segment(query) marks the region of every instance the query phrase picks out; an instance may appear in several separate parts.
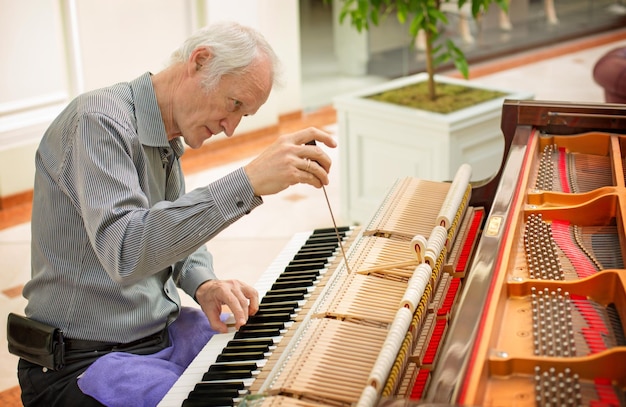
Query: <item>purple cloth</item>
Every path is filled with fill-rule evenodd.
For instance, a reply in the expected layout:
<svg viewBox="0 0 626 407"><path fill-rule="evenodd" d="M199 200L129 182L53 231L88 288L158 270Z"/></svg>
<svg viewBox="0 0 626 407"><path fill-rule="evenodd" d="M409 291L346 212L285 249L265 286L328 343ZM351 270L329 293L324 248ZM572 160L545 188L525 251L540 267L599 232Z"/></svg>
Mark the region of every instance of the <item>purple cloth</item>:
<svg viewBox="0 0 626 407"><path fill-rule="evenodd" d="M199 309L188 307L183 307L179 316L168 328L170 339L170 346L154 354L148 355L138 355L121 352L112 352L96 360L78 379L78 386L84 393L93 397L104 405L125 407L138 406L156 406L212 336L217 332L212 330L204 313Z"/></svg>

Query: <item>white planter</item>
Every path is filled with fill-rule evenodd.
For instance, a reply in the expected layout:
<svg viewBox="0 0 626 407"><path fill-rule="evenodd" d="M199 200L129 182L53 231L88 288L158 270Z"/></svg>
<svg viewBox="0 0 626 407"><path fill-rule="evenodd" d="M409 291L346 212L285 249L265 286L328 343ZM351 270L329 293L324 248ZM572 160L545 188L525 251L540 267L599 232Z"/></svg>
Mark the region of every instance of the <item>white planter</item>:
<svg viewBox="0 0 626 407"><path fill-rule="evenodd" d="M366 223L379 206L385 194L397 179L409 176L435 181L451 180L460 164L467 163L472 166L472 181L491 178L500 167L503 157L504 139L500 126L502 106L505 99L533 99L533 94L500 89L494 89L508 94L506 96L448 114L440 114L367 99L366 96L426 80L427 75L423 73L391 81L333 99L338 122L341 181L341 220L352 223ZM436 81L460 84L467 86L479 86L467 81L438 75Z"/></svg>

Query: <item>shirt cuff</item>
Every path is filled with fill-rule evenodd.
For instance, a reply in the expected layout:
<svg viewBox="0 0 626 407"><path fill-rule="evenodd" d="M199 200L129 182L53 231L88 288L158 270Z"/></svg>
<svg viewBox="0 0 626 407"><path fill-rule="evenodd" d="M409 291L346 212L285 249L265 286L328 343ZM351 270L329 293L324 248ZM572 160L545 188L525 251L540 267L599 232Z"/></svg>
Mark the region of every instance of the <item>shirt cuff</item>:
<svg viewBox="0 0 626 407"><path fill-rule="evenodd" d="M226 220L230 220L237 219L251 212L251 210L262 204L263 201L261 197L254 195L253 189L243 167L242 167L208 185L208 190L220 211Z"/></svg>

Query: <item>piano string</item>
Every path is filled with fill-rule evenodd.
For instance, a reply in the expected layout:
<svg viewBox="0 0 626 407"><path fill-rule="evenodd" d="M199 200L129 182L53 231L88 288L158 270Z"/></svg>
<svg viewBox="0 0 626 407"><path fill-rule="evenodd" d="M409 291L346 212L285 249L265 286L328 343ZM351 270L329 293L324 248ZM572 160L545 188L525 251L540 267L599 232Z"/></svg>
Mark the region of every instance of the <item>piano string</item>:
<svg viewBox="0 0 626 407"><path fill-rule="evenodd" d="M484 334L473 355L464 390L459 393L461 402L473 405L495 405L547 406L626 405L626 399L626 340L623 327L626 320L626 277L622 255L624 246L624 198L623 135L594 131L560 136L533 129L530 134L525 160L518 172L524 175L515 191L505 244L492 281L493 291L481 324Z"/></svg>

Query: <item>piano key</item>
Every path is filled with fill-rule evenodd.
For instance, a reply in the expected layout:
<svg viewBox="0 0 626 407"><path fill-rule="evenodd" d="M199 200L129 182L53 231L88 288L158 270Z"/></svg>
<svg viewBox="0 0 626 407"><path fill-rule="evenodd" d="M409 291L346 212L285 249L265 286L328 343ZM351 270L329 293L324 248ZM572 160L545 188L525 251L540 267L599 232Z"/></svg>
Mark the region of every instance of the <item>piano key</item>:
<svg viewBox="0 0 626 407"><path fill-rule="evenodd" d="M279 304L275 303L271 303L260 305L259 309L253 317L257 315L269 314L280 313L293 313L297 312L299 308L299 305L296 301L291 303Z"/></svg>
<svg viewBox="0 0 626 407"><path fill-rule="evenodd" d="M243 332L239 331L235 334L234 339L246 338L259 338L278 337L281 333L281 329L259 329L255 330L245 331Z"/></svg>
<svg viewBox="0 0 626 407"><path fill-rule="evenodd" d="M296 279L298 280L293 280L281 281L276 283L272 286L271 291L282 290L288 288L293 288L302 287L304 288L313 286L316 280L310 280Z"/></svg>
<svg viewBox="0 0 626 407"><path fill-rule="evenodd" d="M256 363L248 362L242 362L238 363L217 363L210 366L208 372L220 372L238 370L247 370L251 372L258 369L258 365Z"/></svg>
<svg viewBox="0 0 626 407"><path fill-rule="evenodd" d="M308 280L315 281L322 274L321 270L317 269L309 269L311 270L297 271L287 271L283 273L277 278L273 284L279 283L285 281L304 280Z"/></svg>
<svg viewBox="0 0 626 407"><path fill-rule="evenodd" d="M221 380L244 379L253 377L253 372L249 370L245 369L240 370L214 371L209 371L204 374L202 379L207 382L217 380Z"/></svg>
<svg viewBox="0 0 626 407"><path fill-rule="evenodd" d="M314 238L309 239L306 243L319 243L337 243L337 239L336 235L330 235L328 236L321 236Z"/></svg>
<svg viewBox="0 0 626 407"><path fill-rule="evenodd" d="M191 389L201 381L203 375L207 370L208 363L214 363L221 350L229 341L233 339L234 332L224 334L217 334L213 336L201 352L201 357L196 357L190 364L172 388L160 402L158 406L179 407L183 401L189 394Z"/></svg>
<svg viewBox="0 0 626 407"><path fill-rule="evenodd" d="M303 263L294 262L287 265L285 269L283 274L288 276L290 272L297 271L309 271L319 269L324 269L327 263L328 262L320 262L310 263L312 262Z"/></svg>
<svg viewBox="0 0 626 407"><path fill-rule="evenodd" d="M286 294L274 295L268 294L262 299L262 304L273 303L282 303L286 301L302 301L305 299L305 295L299 294Z"/></svg>
<svg viewBox="0 0 626 407"><path fill-rule="evenodd" d="M261 303L260 306L260 310L272 309L280 307L291 307L295 310L299 308L299 307L303 305L298 301L275 301L277 302L265 303Z"/></svg>
<svg viewBox="0 0 626 407"><path fill-rule="evenodd" d="M213 397L227 397L231 399L239 398L246 394L245 390L242 392L236 389L232 388L225 388L222 383L199 383L198 386L206 384L213 384L218 385L209 389L204 389L196 387L190 394L188 398L190 400L200 400Z"/></svg>
<svg viewBox="0 0 626 407"><path fill-rule="evenodd" d="M257 350L255 351L241 351L236 353L232 352L227 353L223 353L218 356L216 362L222 362L245 361L252 360L260 360L265 358L270 354L267 352Z"/></svg>
<svg viewBox="0 0 626 407"><path fill-rule="evenodd" d="M218 391L222 390L232 392L237 392L239 395L246 392L242 392L245 388L243 381L234 382L227 383L213 382L200 382L195 385L193 390L199 393L205 393Z"/></svg>
<svg viewBox="0 0 626 407"><path fill-rule="evenodd" d="M285 327L285 322L269 322L261 324L257 323L252 323L248 322L246 325L242 326L239 330L240 332L244 332L253 330L264 329L284 329Z"/></svg>
<svg viewBox="0 0 626 407"><path fill-rule="evenodd" d="M316 248L309 251L303 251L298 254L294 256L294 261L307 260L305 261L316 260L322 258L329 258L327 257L332 256L336 249L337 248L333 247L329 249L327 248Z"/></svg>
<svg viewBox="0 0 626 407"><path fill-rule="evenodd" d="M304 295L310 293L312 289L308 286L305 286L301 287L285 287L273 288L267 293L270 294L274 295L287 294L300 294Z"/></svg>
<svg viewBox="0 0 626 407"><path fill-rule="evenodd" d="M208 373L207 366L213 365L220 357L222 365L234 362L225 362L230 356L249 353L250 359L236 357L238 361L244 362L262 357L258 364L262 365L275 348L275 344L281 341L285 329L277 329L284 323L291 324L306 301L309 290L296 289L300 287L311 287L327 270L327 265L334 259L338 246L336 232L332 228L294 235L287 246L263 274L255 286L262 300L257 315L249 318L249 325L256 324L259 329L242 328L241 332L231 333L227 344L220 345L209 342L184 373L185 379L181 378L159 404L161 406L180 406L180 400L184 400L187 406L202 405L193 403L197 401L199 391L194 393L195 388L202 384L213 384L226 385L233 380L227 375L215 380L216 371ZM236 399L218 398L204 405L236 405ZM270 351L260 352L249 351L250 346L268 347ZM275 329L268 329L262 325L266 323L280 322ZM243 380L245 387L251 385L255 378L251 377ZM194 373L203 362L205 367L203 374ZM350 227L343 227L340 236L345 236ZM204 349L217 346L218 353ZM176 394L188 389L183 398ZM242 348L243 352L236 352L237 347ZM218 352L228 347L225 352ZM195 377L196 382L190 386ZM205 353L211 355L207 359Z"/></svg>
<svg viewBox="0 0 626 407"><path fill-rule="evenodd" d="M270 352L270 345L261 343L262 344L247 344L232 346L227 346L222 349L222 354L230 354L244 352Z"/></svg>
<svg viewBox="0 0 626 407"><path fill-rule="evenodd" d="M231 398L217 398L189 399L189 398L183 401L182 407L214 407L227 406L231 406L235 404L234 400Z"/></svg>
<svg viewBox="0 0 626 407"><path fill-rule="evenodd" d="M312 274L307 276L299 274L298 275L292 276L286 275L276 281L270 288L270 290L282 287L297 286L297 284L302 284L302 286L310 287L311 286L316 285L319 280L319 275Z"/></svg>
<svg viewBox="0 0 626 407"><path fill-rule="evenodd" d="M227 347L235 347L240 346L257 345L264 344L271 348L275 343L272 338L242 338L240 339L233 339L226 344Z"/></svg>
<svg viewBox="0 0 626 407"><path fill-rule="evenodd" d="M253 316L248 319L248 323L274 322L286 322L293 319L295 314L288 312L283 312L281 313L268 313L258 314Z"/></svg>

